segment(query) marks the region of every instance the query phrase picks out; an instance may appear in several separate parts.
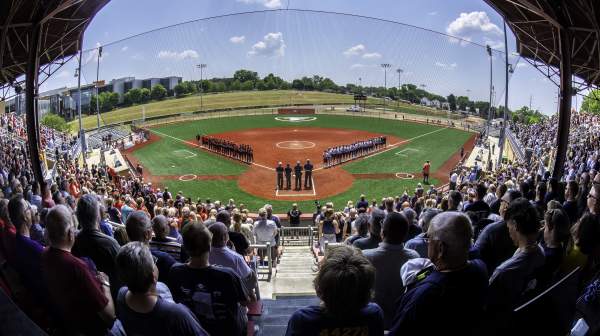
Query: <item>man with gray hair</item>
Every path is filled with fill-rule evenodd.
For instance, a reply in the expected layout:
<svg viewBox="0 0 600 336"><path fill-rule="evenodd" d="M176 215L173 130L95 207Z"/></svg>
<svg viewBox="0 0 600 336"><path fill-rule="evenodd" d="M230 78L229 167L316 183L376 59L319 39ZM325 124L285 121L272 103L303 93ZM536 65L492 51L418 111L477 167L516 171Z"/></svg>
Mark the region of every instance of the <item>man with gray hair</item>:
<svg viewBox="0 0 600 336"><path fill-rule="evenodd" d="M86 194L81 197L77 203L76 214L81 230L76 236L72 251L73 254L78 257L88 257L94 262L98 270L104 272L109 276L111 283L116 284L119 282L116 272L115 259L120 247L115 239L104 234L99 230L100 214L99 203L96 196L91 194ZM119 287L113 286L114 295Z"/></svg>
<svg viewBox="0 0 600 336"><path fill-rule="evenodd" d="M72 255L71 251L75 241L75 229L73 225L71 212L65 205L58 205L51 209L46 217L46 232L50 247L42 253L42 268L50 296L51 303L57 308L57 314L61 320L56 324L62 328L56 334L82 334L91 335L106 334L111 327L115 318L115 312L110 290L111 284L108 277L105 273L96 271L93 266Z"/></svg>
<svg viewBox="0 0 600 336"><path fill-rule="evenodd" d="M466 215L458 212L444 212L433 218L428 229L428 255L435 268L423 274L424 278L402 296L389 335L402 335L426 328L426 335L470 335L475 334L476 321L482 317L488 284L486 266L481 260L468 260L473 233L470 221ZM435 316L435 323L431 323L431 316Z"/></svg>

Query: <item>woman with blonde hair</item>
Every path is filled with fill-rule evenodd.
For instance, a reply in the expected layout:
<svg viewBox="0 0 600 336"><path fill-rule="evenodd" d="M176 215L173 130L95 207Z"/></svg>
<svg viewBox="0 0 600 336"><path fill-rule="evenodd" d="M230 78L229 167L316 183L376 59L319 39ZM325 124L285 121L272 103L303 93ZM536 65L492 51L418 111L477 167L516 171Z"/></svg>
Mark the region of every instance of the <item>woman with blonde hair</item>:
<svg viewBox="0 0 600 336"><path fill-rule="evenodd" d="M245 237L250 244L254 244L254 238L252 232L252 226L248 224L243 223L243 218L242 214L238 209L234 209L232 213L232 223L229 229L230 231L240 233Z"/></svg>

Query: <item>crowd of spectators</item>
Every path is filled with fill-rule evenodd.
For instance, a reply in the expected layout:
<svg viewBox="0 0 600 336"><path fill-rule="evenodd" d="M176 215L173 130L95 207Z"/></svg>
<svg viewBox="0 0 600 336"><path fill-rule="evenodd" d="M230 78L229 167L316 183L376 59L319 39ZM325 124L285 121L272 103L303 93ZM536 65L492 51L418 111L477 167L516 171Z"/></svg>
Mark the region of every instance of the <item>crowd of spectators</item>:
<svg viewBox="0 0 600 336"><path fill-rule="evenodd" d="M313 284L322 304L297 310L289 321L287 335L381 335L387 329L392 336L413 333L432 335L518 334L522 326L514 309L570 275L573 291L560 292L561 308L544 310L546 321L528 319L534 330L566 333L577 321L586 324L591 335L600 331L598 319L600 297L600 180L598 154L598 119L577 115L573 117L573 130L580 136L571 140L566 178L557 180L540 167L551 149L542 136L535 138L528 135L547 131L550 124L514 127L522 144L533 144L535 159L528 163L509 163L491 172L480 169L467 175L459 169L447 192L418 185L414 191L369 202L364 194L342 206L327 203L313 214L312 222L317 228L319 250L324 256ZM133 175L121 178L112 175L105 166L84 166L75 161L59 160L56 177L43 187L33 181L26 147L12 139L0 137L0 255L2 262L0 285L37 324L53 334L204 335L246 335L247 306L260 298L255 267L249 260L255 252L251 245L270 243L275 262L283 251L280 242L282 222L269 204L258 210L255 219L245 205L230 201L197 200L157 187ZM297 227L302 212L294 205L287 217ZM264 262L265 254L258 254L259 265Z"/></svg>

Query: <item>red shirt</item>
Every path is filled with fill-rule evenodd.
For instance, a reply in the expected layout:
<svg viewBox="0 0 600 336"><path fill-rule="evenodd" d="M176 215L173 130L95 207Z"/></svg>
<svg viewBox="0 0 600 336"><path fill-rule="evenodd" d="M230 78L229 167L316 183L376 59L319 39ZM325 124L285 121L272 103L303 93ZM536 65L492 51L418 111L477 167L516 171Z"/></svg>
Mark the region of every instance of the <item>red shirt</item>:
<svg viewBox="0 0 600 336"><path fill-rule="evenodd" d="M91 335L106 334L107 327L98 314L107 305L108 301L104 295L101 285L84 261L74 256L69 252L50 247L45 250L42 255L42 268L46 278L52 302L58 309L64 323L64 327L70 330Z"/></svg>
<svg viewBox="0 0 600 336"><path fill-rule="evenodd" d="M429 163L425 163L423 167L423 173L428 174L429 174L430 169L430 165Z"/></svg>

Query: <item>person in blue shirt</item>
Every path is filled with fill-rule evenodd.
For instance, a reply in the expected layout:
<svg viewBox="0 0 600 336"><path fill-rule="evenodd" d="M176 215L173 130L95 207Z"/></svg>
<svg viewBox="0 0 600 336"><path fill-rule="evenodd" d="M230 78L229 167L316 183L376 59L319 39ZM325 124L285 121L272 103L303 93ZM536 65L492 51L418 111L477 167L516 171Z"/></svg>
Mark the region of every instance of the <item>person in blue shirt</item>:
<svg viewBox="0 0 600 336"><path fill-rule="evenodd" d="M118 272L125 286L119 290L116 302L116 314L126 333L132 335L208 335L190 310L185 306L166 299L157 292L158 269L154 263L152 255L147 245L141 242L130 242L121 248L116 260Z"/></svg>
<svg viewBox="0 0 600 336"><path fill-rule="evenodd" d="M400 299L389 335L472 335L477 334L478 322L482 316L485 302L488 284L488 278L485 264L480 260L468 260L471 241L473 233L470 221L466 215L458 212L445 212L433 217L428 230L428 255L435 268L422 280L408 290Z"/></svg>
<svg viewBox="0 0 600 336"><path fill-rule="evenodd" d="M310 306L297 310L290 318L285 336L353 335L368 336L384 334L383 310L376 304L371 302L375 280L375 269L357 248L343 245L330 248L314 281L315 290L322 304L316 306Z"/></svg>

